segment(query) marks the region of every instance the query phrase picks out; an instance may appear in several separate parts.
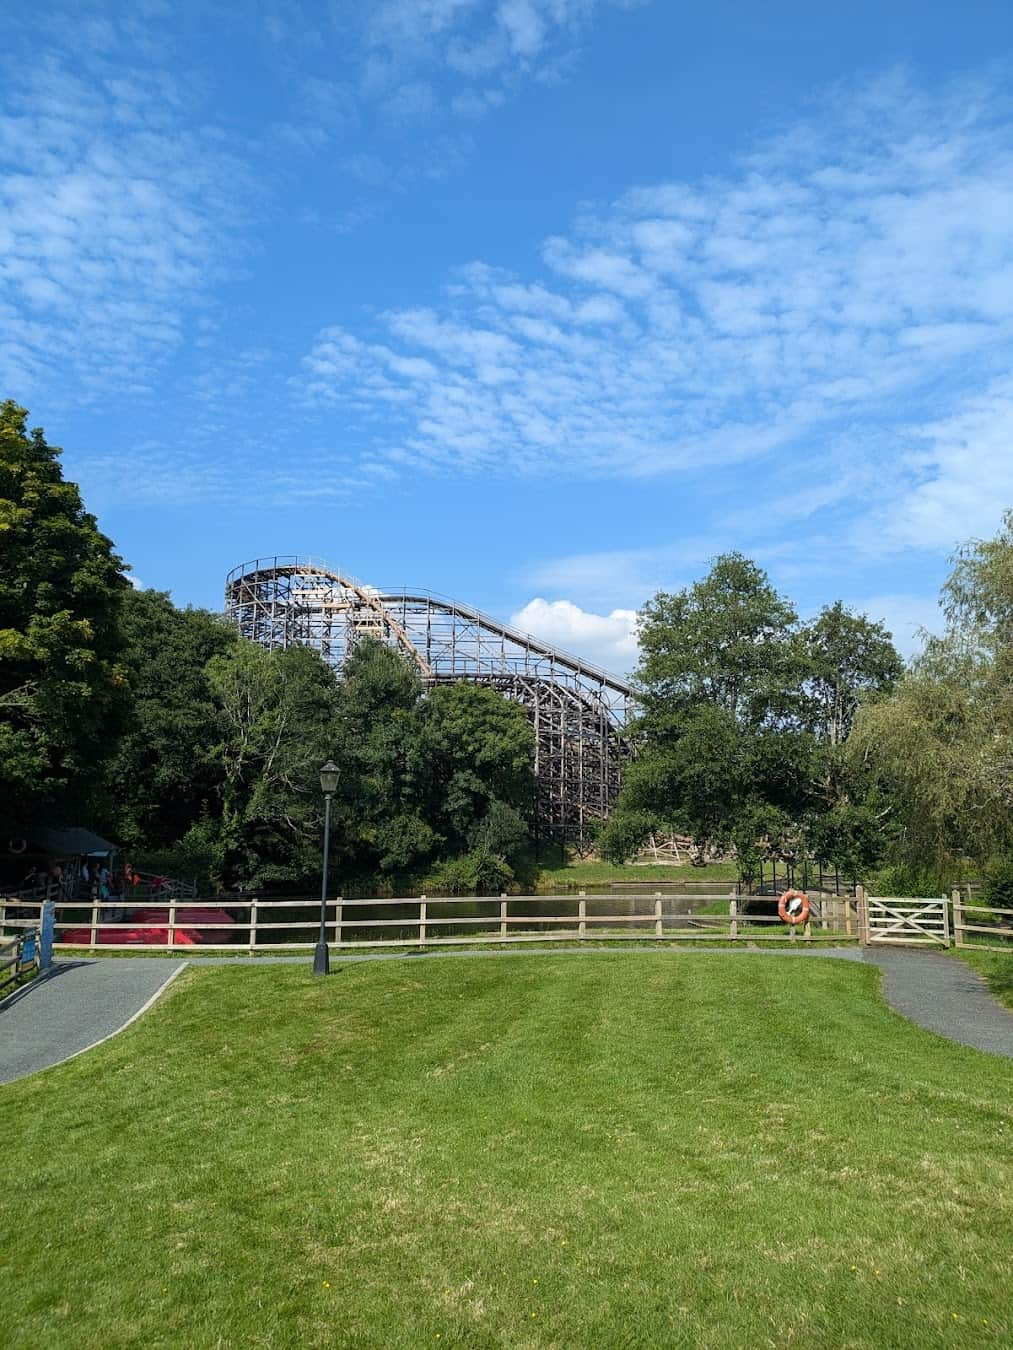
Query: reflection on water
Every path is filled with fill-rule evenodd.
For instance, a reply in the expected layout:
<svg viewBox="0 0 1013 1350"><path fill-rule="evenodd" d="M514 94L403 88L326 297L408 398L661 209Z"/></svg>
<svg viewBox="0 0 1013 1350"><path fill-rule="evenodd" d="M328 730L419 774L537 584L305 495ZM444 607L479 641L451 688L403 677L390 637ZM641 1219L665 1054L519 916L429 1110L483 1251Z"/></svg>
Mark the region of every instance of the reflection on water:
<svg viewBox="0 0 1013 1350"><path fill-rule="evenodd" d="M419 937L419 901L394 905L346 904L343 910L342 941L417 941ZM427 938L466 937L501 933L500 897L450 902L427 898ZM558 933L566 926L577 929L580 898L577 894L564 896L508 899L509 932ZM586 898L586 918L614 918L617 923L637 915L642 921L629 927L648 929L654 920L657 896L653 893ZM727 922L727 901L735 892L731 885L725 890L716 885L708 896L661 894L663 928L685 927L685 916L719 904ZM588 934L609 925L588 924Z"/></svg>

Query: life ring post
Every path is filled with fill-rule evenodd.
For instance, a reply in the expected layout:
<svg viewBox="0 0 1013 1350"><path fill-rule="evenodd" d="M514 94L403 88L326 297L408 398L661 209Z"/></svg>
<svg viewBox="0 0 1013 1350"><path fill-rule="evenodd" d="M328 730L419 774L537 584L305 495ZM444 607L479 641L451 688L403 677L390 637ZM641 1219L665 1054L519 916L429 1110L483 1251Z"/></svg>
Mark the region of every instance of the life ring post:
<svg viewBox="0 0 1013 1350"><path fill-rule="evenodd" d="M782 922L790 926L792 930L792 937L796 926L808 924L810 907L807 895L803 892L794 890L787 890L781 896L778 903L778 915Z"/></svg>

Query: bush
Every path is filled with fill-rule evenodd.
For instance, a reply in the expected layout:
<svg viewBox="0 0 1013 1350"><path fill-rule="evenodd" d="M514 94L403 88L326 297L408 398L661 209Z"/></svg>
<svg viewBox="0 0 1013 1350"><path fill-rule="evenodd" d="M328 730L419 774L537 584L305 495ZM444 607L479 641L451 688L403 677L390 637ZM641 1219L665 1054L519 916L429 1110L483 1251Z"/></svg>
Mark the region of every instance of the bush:
<svg viewBox="0 0 1013 1350"><path fill-rule="evenodd" d="M986 873L984 896L986 903L997 908L1013 908L1013 856L1008 856L991 866Z"/></svg>
<svg viewBox="0 0 1013 1350"><path fill-rule="evenodd" d="M454 896L481 895L496 895L506 891L514 879L514 872L502 857L479 850L447 860L435 867L421 884L421 889L425 894Z"/></svg>
<svg viewBox="0 0 1013 1350"><path fill-rule="evenodd" d="M937 866L918 866L907 863L886 866L871 874L865 884L870 894L884 896L897 896L928 897L946 895L958 879L954 871Z"/></svg>

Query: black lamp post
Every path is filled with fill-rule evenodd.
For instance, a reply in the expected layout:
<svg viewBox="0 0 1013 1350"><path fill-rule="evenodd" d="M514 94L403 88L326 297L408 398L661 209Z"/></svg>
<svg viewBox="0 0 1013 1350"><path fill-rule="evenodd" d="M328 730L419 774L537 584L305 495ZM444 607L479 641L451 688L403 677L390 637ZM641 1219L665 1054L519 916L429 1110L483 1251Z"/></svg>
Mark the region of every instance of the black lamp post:
<svg viewBox="0 0 1013 1350"><path fill-rule="evenodd" d="M319 933L314 955L313 975L324 976L329 974L329 955L326 931L326 913L328 878L330 815L332 795L336 791L339 775L339 767L329 759L320 770L320 783L325 799L325 812L320 921Z"/></svg>

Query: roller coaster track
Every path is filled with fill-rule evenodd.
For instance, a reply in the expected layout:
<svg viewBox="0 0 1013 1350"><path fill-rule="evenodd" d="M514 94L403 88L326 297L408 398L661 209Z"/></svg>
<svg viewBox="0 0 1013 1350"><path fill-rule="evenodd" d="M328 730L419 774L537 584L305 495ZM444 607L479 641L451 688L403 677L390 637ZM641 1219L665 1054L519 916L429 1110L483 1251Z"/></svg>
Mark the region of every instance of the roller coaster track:
<svg viewBox="0 0 1013 1350"><path fill-rule="evenodd" d="M340 672L349 651L362 636L370 635L399 650L415 664L426 687L462 681L488 685L525 707L534 728L539 832L563 839L586 839L589 820L606 816L620 790L622 767L628 752L625 726L634 692L629 684L579 658L557 650L469 606L424 590L379 590L308 557L279 556L243 563L227 576L225 592L226 616L245 637L272 649L302 643L315 647Z"/></svg>

